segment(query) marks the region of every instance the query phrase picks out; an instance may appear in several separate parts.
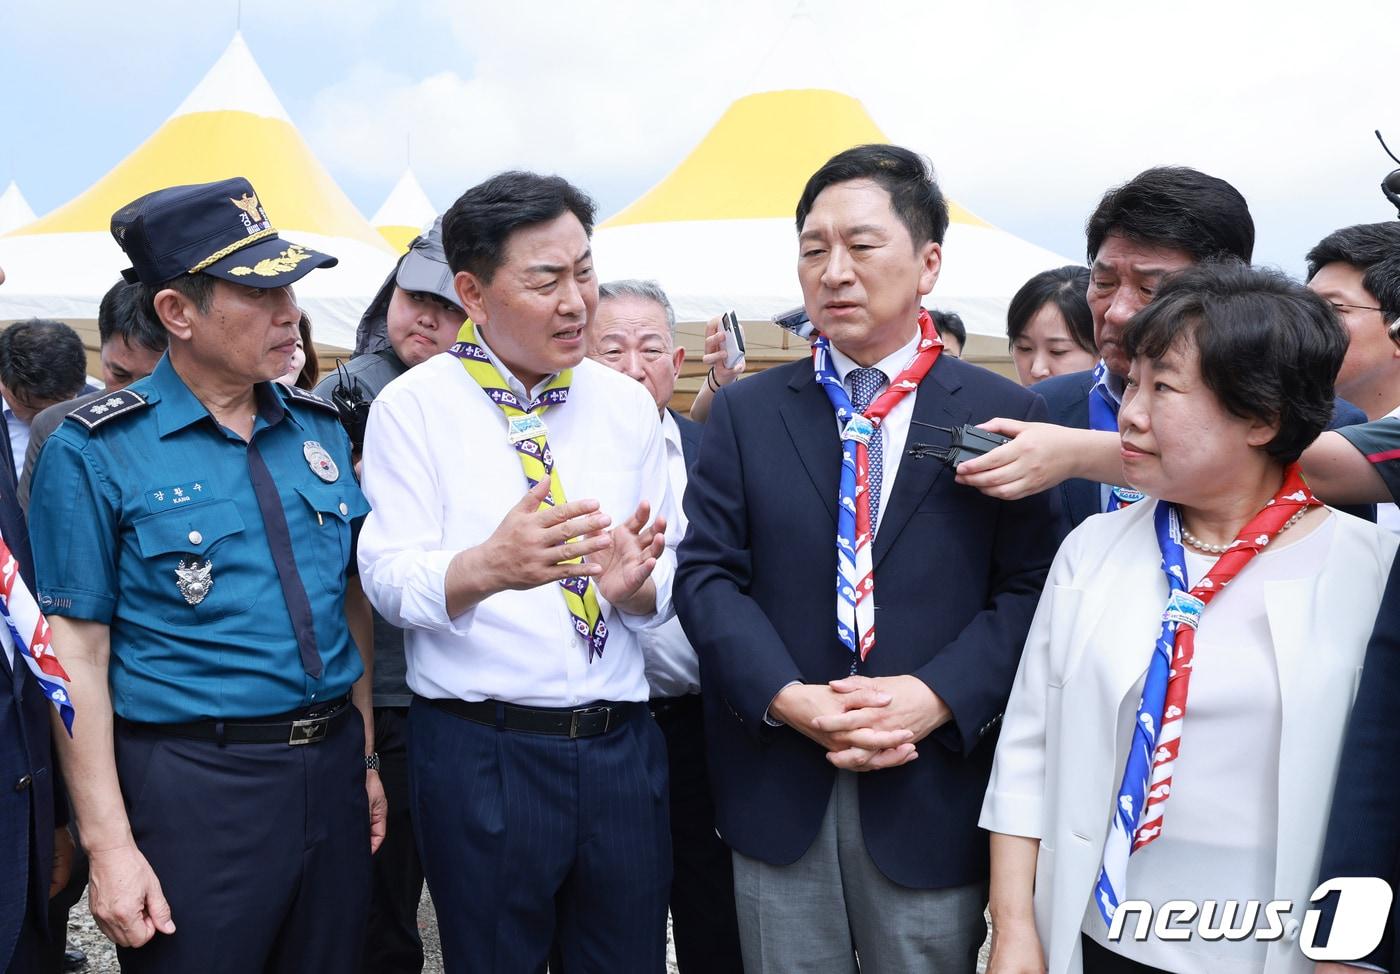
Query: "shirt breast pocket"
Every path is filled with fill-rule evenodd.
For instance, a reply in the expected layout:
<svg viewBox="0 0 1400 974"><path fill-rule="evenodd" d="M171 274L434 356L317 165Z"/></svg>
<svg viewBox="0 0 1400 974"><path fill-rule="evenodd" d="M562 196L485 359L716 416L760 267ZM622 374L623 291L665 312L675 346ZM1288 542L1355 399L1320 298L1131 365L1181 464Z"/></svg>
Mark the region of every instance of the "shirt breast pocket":
<svg viewBox="0 0 1400 974"><path fill-rule="evenodd" d="M143 565L139 575L152 590L145 593L167 623L184 626L205 624L248 609L256 598L255 586L240 583L233 551L246 527L236 506L231 500L217 500L148 515L132 523Z"/></svg>
<svg viewBox="0 0 1400 974"><path fill-rule="evenodd" d="M338 594L343 591L352 542L352 522L369 513L369 505L359 490L348 484L335 483L324 486L296 487L297 492L308 507L308 516L317 522L311 529L313 539L310 549L310 559L315 565L315 571L328 594ZM309 566L301 557L302 551L298 549L298 566L304 574Z"/></svg>

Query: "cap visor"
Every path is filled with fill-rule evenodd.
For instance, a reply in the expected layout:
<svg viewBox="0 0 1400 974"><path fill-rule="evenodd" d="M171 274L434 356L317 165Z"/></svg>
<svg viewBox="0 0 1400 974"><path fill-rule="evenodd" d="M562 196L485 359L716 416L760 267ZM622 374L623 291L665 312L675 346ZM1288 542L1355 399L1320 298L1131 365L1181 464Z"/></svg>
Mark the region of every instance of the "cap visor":
<svg viewBox="0 0 1400 974"><path fill-rule="evenodd" d="M336 266L337 258L273 236L256 242L235 252L228 257L206 268L203 273L246 286L258 288L280 287L294 283L316 268Z"/></svg>
<svg viewBox="0 0 1400 974"><path fill-rule="evenodd" d="M420 255L414 250L409 250L400 264L395 280L398 287L406 291L432 294L460 309L460 299L456 294L454 286L454 276L447 264Z"/></svg>

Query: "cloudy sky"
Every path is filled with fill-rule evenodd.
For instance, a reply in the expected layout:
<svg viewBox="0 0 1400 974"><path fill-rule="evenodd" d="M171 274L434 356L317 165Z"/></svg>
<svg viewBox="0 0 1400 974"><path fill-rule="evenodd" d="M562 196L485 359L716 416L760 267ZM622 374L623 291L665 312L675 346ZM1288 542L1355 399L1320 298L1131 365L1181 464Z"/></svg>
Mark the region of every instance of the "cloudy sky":
<svg viewBox="0 0 1400 974"><path fill-rule="evenodd" d="M1082 257L1082 222L1104 189L1155 163L1188 164L1228 179L1246 193L1260 230L1256 259L1298 272L1307 247L1337 225L1396 218L1376 188L1392 164L1370 134L1379 127L1400 155L1400 4L1395 0L1137 3L907 0L713 0L672 5L658 0L533 0L529 3L429 0L241 0L241 28L257 60L316 153L367 217L380 205L408 158L433 201L441 208L479 178L510 165L558 171L590 189L608 215L651 186L684 156L733 99L756 90L821 85L855 94L892 139L929 154L949 195L986 220L1070 258ZM240 15L238 0L100 0L0 0L0 188L13 177L41 215L84 189L155 130L224 51Z"/></svg>

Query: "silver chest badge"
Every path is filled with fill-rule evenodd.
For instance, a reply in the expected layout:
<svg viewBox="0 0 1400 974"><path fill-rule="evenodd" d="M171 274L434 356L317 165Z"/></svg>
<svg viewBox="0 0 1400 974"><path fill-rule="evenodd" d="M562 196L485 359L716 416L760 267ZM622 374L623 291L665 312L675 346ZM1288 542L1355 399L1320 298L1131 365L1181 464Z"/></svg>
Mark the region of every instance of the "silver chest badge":
<svg viewBox="0 0 1400 974"><path fill-rule="evenodd" d="M313 472L321 479L326 482L333 482L338 479L339 473L338 467L330 455L318 441L305 441L303 447L304 456Z"/></svg>
<svg viewBox="0 0 1400 974"><path fill-rule="evenodd" d="M193 606L201 603L211 590L214 583L212 575L212 559L208 559L201 563L198 558L192 558L187 566L185 559L181 559L176 570L178 588L188 604Z"/></svg>

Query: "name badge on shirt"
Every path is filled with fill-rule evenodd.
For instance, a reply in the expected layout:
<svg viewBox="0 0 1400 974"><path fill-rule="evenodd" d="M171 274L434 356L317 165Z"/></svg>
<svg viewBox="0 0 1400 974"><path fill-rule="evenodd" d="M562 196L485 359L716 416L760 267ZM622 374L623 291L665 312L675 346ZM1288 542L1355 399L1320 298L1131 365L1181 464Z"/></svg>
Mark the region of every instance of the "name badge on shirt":
<svg viewBox="0 0 1400 974"><path fill-rule="evenodd" d="M843 432L842 439L860 442L868 446L875 432L875 426L870 420L860 415L854 415L847 423Z"/></svg>
<svg viewBox="0 0 1400 974"><path fill-rule="evenodd" d="M1176 590L1171 593L1166 609L1163 614L1163 621L1188 626L1193 629L1198 629L1201 615L1205 605L1204 601L1183 590Z"/></svg>
<svg viewBox="0 0 1400 974"><path fill-rule="evenodd" d="M151 510L161 510L194 502L200 499L205 489L204 482L195 481L182 484L163 487L147 491L146 495L148 506Z"/></svg>
<svg viewBox="0 0 1400 974"><path fill-rule="evenodd" d="M547 428L542 418L534 414L527 414L522 416L509 418L509 424L508 437L511 444L516 444L528 439L533 439L547 435Z"/></svg>

